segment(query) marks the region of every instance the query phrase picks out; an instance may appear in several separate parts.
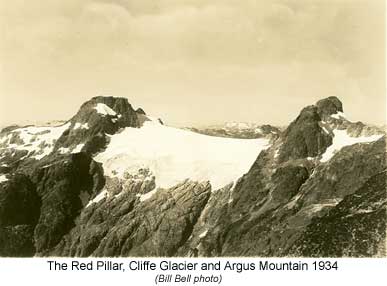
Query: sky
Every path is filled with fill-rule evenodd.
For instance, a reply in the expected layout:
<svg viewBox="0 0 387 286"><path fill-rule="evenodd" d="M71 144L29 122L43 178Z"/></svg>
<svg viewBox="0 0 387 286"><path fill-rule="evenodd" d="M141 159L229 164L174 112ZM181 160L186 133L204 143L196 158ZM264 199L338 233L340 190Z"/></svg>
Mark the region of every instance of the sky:
<svg viewBox="0 0 387 286"><path fill-rule="evenodd" d="M142 107L148 114L162 118L167 124L180 126L217 124L222 122L237 121L286 125L295 118L303 107L325 97L334 95L341 98L347 118L375 124L384 124L386 119L385 72L385 0L243 0L65 0L41 0L37 1L15 0L0 0L0 126L12 124L67 119L74 115L82 103L94 96L107 95L126 97L135 108Z"/></svg>

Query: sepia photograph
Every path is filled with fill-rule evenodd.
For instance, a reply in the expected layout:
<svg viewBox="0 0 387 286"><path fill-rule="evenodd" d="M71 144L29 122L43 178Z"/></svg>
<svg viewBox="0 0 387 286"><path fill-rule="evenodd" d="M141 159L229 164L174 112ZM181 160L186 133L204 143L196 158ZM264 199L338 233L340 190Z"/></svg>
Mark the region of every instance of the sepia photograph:
<svg viewBox="0 0 387 286"><path fill-rule="evenodd" d="M382 0L70 0L0 1L0 257L63 257L118 258L122 257L213 258L229 257L250 258L386 258L387 197L386 184L386 30L385 26L386 2ZM121 271L122 264L106 261L101 266ZM306 265L300 261L291 265L302 270ZM172 267L174 262L165 261L165 267ZM144 267L140 261L135 267Z"/></svg>

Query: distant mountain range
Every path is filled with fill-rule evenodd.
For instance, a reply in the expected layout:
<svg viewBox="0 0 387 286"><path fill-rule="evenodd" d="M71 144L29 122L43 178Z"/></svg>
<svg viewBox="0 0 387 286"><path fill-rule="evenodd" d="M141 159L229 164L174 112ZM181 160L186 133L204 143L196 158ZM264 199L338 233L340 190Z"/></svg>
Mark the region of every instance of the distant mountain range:
<svg viewBox="0 0 387 286"><path fill-rule="evenodd" d="M385 129L347 120L340 99L331 96L304 108L296 119L285 128L249 123L231 123L201 128L175 128L163 124L162 120L151 117L140 108L134 109L126 98L94 97L82 105L77 113L69 120L56 125L36 126L9 126L0 131L0 256L242 256L369 257L386 255L386 140Z"/></svg>
<svg viewBox="0 0 387 286"><path fill-rule="evenodd" d="M196 127L186 127L185 129L198 133L212 136L221 137L235 138L246 139L267 138L271 138L273 139L278 138L281 132L280 128L275 127L270 125L261 125L253 123L241 122L229 122L222 125L212 125L200 128Z"/></svg>

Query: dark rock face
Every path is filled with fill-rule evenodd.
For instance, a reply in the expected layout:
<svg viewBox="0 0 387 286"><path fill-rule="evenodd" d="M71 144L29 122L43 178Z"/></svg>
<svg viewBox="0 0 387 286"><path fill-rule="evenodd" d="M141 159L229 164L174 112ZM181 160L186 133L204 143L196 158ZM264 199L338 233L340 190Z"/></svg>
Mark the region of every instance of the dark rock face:
<svg viewBox="0 0 387 286"><path fill-rule="evenodd" d="M375 255L385 256L381 249L385 251L386 233L386 210L387 206L386 181L386 173L385 171L373 176L367 181L354 193L345 197L339 204L328 213L321 217L315 217L289 251L289 255L298 256L329 257L367 257Z"/></svg>
<svg viewBox="0 0 387 286"><path fill-rule="evenodd" d="M212 193L195 226L190 237L184 245L179 249L178 256L203 257L214 257L222 255L222 249L229 227L231 206L232 184Z"/></svg>
<svg viewBox="0 0 387 286"><path fill-rule="evenodd" d="M370 144L357 144L345 147L329 161L329 164L321 165L316 167L312 176L304 185L302 190L302 197L299 202L304 205L308 205L321 202L328 199L343 198L351 194L373 176L383 171L386 167L385 149L386 147L385 136L379 140Z"/></svg>
<svg viewBox="0 0 387 286"><path fill-rule="evenodd" d="M34 185L29 178L21 174L17 174L10 180L0 185L0 256L31 256L35 253L35 249L33 241L33 231L39 218L41 202Z"/></svg>
<svg viewBox="0 0 387 286"><path fill-rule="evenodd" d="M385 135L376 141L354 144L341 148L327 161L320 160L335 138L335 132L344 130L352 136L366 136L383 133L360 122L351 122L342 117L342 104L336 97L329 97L303 109L298 117L282 132L269 126L260 126L260 132L271 134L271 146L260 153L248 172L236 181L218 190L212 190L210 182L195 182L188 179L168 189L157 189L157 178L150 169L143 168L134 173L125 172L123 177L105 177L101 165L91 157L109 144L109 136L126 127L140 128L145 121L150 120L142 109L134 110L126 99L97 97L85 103L78 112L68 123L68 127L56 142L53 153L39 160L30 158L21 150L1 151L0 170L0 201L0 256L207 256L286 256L331 257L352 256L356 257L385 256L386 203L386 148ZM230 136L230 130L221 129L222 136ZM75 154L63 151L72 150L84 143ZM10 136L10 140L16 144L21 138ZM8 134L12 128L1 131Z"/></svg>
<svg viewBox="0 0 387 286"><path fill-rule="evenodd" d="M23 224L32 225L36 224L40 211L40 199L36 191L35 187L32 183L29 178L21 174L17 174L9 181L1 185L0 200L0 225L4 226L13 225L21 225Z"/></svg>
<svg viewBox="0 0 387 286"><path fill-rule="evenodd" d="M336 97L332 96L321 100L316 103L317 111L321 118L324 119L333 114L335 114L339 112L343 112L342 102Z"/></svg>
<svg viewBox="0 0 387 286"><path fill-rule="evenodd" d="M136 113L144 115L146 115L145 111L141 108L137 108L139 109L136 109Z"/></svg>
<svg viewBox="0 0 387 286"><path fill-rule="evenodd" d="M95 162L86 153L80 153L55 158L45 166L40 166L35 169L27 176L20 174L12 175L9 180L0 184L0 239L1 243L0 256L23 256L42 255L57 244L65 234L75 226L75 219L79 214L84 204L84 200L88 201L92 197L103 187L104 183L103 171L100 165Z"/></svg>
<svg viewBox="0 0 387 286"><path fill-rule="evenodd" d="M68 156L57 161L46 167L37 169L32 176L32 180L36 186L36 190L42 201L40 216L34 232L35 245L37 253L43 253L57 244L63 236L75 225L74 220L79 214L83 206L82 196L89 198L94 195L92 191L98 191L99 187L103 187L103 173L102 168L97 166L88 155L81 153Z"/></svg>
<svg viewBox="0 0 387 286"><path fill-rule="evenodd" d="M35 249L34 245L33 240L34 227L30 225L18 225L14 226L6 226L0 228L0 256L7 257L32 257L35 253Z"/></svg>
<svg viewBox="0 0 387 286"><path fill-rule="evenodd" d="M282 164L283 167L279 167L270 160L270 149L260 155L248 174L244 176L236 186L232 195L234 201L228 209L227 228L227 235L224 239L220 256L281 256L294 255L296 250L290 250L301 238L303 231L317 218L340 207L340 201L351 200L353 194L357 192L369 179L382 172L386 169L385 154L385 138L369 144L356 144L344 148L327 163L311 168L308 160L290 160ZM365 241L369 245L367 256L377 255L382 236L376 235L380 240L369 239ZM350 254L342 249L338 251L326 244L327 252L321 254L331 256L352 255L362 255L355 251ZM339 247L353 246L348 235ZM299 250L298 255L312 256L313 249L303 251ZM377 232L380 225L377 223L370 226L369 232ZM381 204L379 208L386 210L385 204ZM363 234L361 226L358 231ZM316 230L315 237L319 235ZM361 212L359 216L365 215Z"/></svg>
<svg viewBox="0 0 387 286"><path fill-rule="evenodd" d="M201 184L187 181L171 189L159 191L149 199L141 202L136 195L140 188L125 191L119 198L114 196L92 205L85 209L79 218L78 227L74 228L57 246L49 255L59 256L145 256L175 256L178 250L188 239L196 222L210 195L211 189L209 183Z"/></svg>
<svg viewBox="0 0 387 286"><path fill-rule="evenodd" d="M77 114L70 120L71 124L70 128L59 138L55 146L56 151L60 148L69 148L74 147L80 144L84 144L82 151L92 154L101 150L108 142L107 134L111 135L117 132L120 128L129 127L140 127L140 125L136 111L132 107L126 98L101 97L95 97L83 104ZM98 112L98 105L100 104L105 105L114 112L105 114Z"/></svg>
<svg viewBox="0 0 387 286"><path fill-rule="evenodd" d="M284 162L291 159L298 159L318 156L325 152L328 146L332 144L332 138L320 127L319 123L321 120L319 113L318 107L314 106L308 106L302 110L300 114L295 121L293 121L285 131L283 137L284 142L281 149L280 161Z"/></svg>
<svg viewBox="0 0 387 286"><path fill-rule="evenodd" d="M268 190L263 202L259 202L259 192L249 200L245 200L243 204L237 208L240 217L234 216L229 224L233 226L229 229L227 238L223 245L222 255L229 256L280 256L295 255L295 250L289 250L300 238L305 228L312 223L314 217L319 217L340 207L338 203L342 200L351 200L353 194L371 178L385 170L385 138L371 144L359 144L346 147L342 151L332 158L329 164L321 165L314 169L313 174L305 180L306 172L301 167L300 170L302 175L299 182L293 186L293 197L275 205L275 192ZM291 180L286 178L286 174L282 170L280 174L275 173L273 181L286 182L290 185L281 192L285 195L292 190ZM365 240L369 247L367 256L377 255L380 241L370 239ZM328 256L340 256L345 252L342 248L339 252L326 244ZM264 169L269 167L263 160L255 165L262 175ZM350 238L346 237L340 247L353 246ZM381 227L378 222L374 226L370 225L368 232L378 232L375 228ZM298 255L312 256L313 248L308 252L299 251ZM234 192L245 192L243 186L238 190L238 185ZM354 252L350 254L346 251L346 255L361 255ZM274 191L282 184L276 183ZM243 213L239 211L248 208L248 212ZM386 210L385 205L381 204L380 208ZM363 229L359 227L358 232L363 233ZM379 188L372 191L377 192ZM358 216L366 215L362 213ZM319 235L316 230L315 235Z"/></svg>
<svg viewBox="0 0 387 286"><path fill-rule="evenodd" d="M116 124L112 126L125 127L139 127L138 120L136 115L136 111L132 107L126 98L107 97L99 96L100 97L95 97L83 104L78 112L71 120L75 122L87 122L93 125L93 121L101 121L101 116L106 119L110 122L114 123L114 120L110 120L113 118L117 118ZM103 104L107 106L111 109L116 113L115 115L105 114L105 117L95 109L98 104ZM105 132L109 132L108 128L113 125L106 125L100 128L106 128ZM113 133L113 129L109 134Z"/></svg>
<svg viewBox="0 0 387 286"><path fill-rule="evenodd" d="M299 166L288 165L283 167L278 168L272 177L272 183L274 186L272 190L271 195L273 201L280 203L285 203L289 201L293 196L297 194L302 184L308 179L309 175L307 168Z"/></svg>
<svg viewBox="0 0 387 286"><path fill-rule="evenodd" d="M73 148L80 144L83 146L81 150L90 154L93 154L101 150L108 142L107 134L111 135L117 132L120 128L129 127L140 127L136 111L131 106L126 98L105 97L100 96L98 97L94 97L82 105L78 112L70 121L71 124L69 129L65 131L56 143L54 151L58 151L61 148L68 149ZM98 108L99 103L111 109L114 113L99 113Z"/></svg>

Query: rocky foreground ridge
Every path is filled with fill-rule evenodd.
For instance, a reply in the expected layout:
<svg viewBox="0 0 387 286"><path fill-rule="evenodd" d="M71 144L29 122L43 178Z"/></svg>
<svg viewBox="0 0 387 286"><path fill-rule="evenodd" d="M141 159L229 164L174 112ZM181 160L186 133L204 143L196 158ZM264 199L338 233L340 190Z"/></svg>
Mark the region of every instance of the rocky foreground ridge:
<svg viewBox="0 0 387 286"><path fill-rule="evenodd" d="M303 109L295 120L284 130L269 128L257 136L267 139L252 160L251 167L236 180L230 178L229 183L218 186L211 181L187 178L171 185L161 185L156 168L157 164L120 172L113 168L121 159L115 155L102 162L100 158L122 134L149 128L148 121L154 121L161 126L162 122L148 117L142 109L135 110L125 98L95 97L81 106L77 114L61 126L34 127L7 127L0 132L0 256L282 256L296 256L365 257L386 255L386 138L383 130L346 119L341 102L335 97L329 97ZM136 158L127 154L121 165L131 165ZM160 138L156 136L149 141L157 145Z"/></svg>

